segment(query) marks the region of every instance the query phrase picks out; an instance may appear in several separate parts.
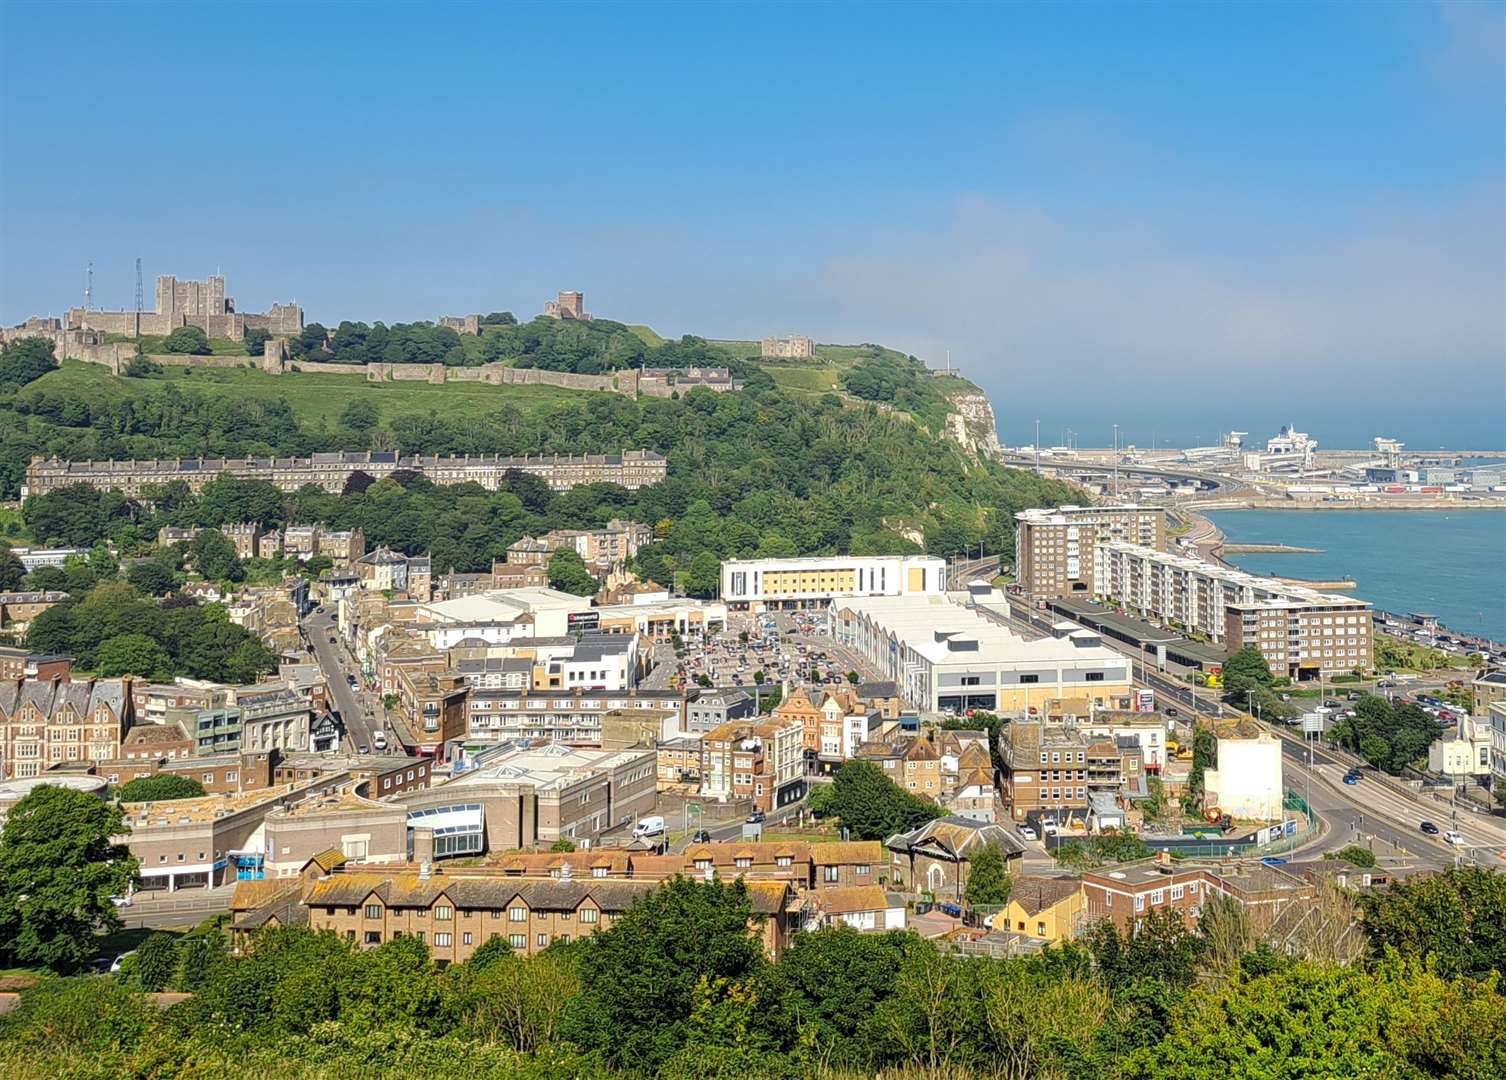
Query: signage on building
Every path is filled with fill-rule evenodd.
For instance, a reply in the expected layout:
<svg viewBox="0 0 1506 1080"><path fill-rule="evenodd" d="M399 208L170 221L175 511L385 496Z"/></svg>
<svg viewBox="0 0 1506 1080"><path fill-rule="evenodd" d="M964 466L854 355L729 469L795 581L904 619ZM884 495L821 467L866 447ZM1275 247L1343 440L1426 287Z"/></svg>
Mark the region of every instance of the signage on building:
<svg viewBox="0 0 1506 1080"><path fill-rule="evenodd" d="M589 631L598 629L600 624L600 615L598 611L592 610L591 611L573 612L567 614L567 628L572 631Z"/></svg>
<svg viewBox="0 0 1506 1080"><path fill-rule="evenodd" d="M1142 712L1155 712L1154 695L1154 690L1149 688L1139 688L1136 692L1136 696L1135 711Z"/></svg>

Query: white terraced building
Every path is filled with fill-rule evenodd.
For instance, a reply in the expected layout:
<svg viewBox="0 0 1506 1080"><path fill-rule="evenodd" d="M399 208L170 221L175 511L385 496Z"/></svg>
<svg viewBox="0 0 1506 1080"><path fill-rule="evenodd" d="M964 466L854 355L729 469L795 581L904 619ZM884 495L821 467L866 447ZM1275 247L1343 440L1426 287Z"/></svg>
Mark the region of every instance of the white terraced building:
<svg viewBox="0 0 1506 1080"><path fill-rule="evenodd" d="M856 650L887 679L896 682L904 699L925 712L979 709L1012 713L1078 708L1084 716L1094 708L1128 709L1131 692L1130 660L1103 645L1099 635L1082 629L1066 636L1029 640L943 595L839 599L832 603L827 620L834 640Z"/></svg>
<svg viewBox="0 0 1506 1080"><path fill-rule="evenodd" d="M763 610L821 608L841 597L888 597L944 593L946 586L946 562L939 557L915 555L897 556L853 556L849 555L730 560L721 565L721 599L732 609Z"/></svg>
<svg viewBox="0 0 1506 1080"><path fill-rule="evenodd" d="M1300 679L1369 669L1372 665L1372 608L1368 602L1252 574L1191 557L1157 551L1141 545L1120 541L1100 546L1093 592L1106 600L1161 622L1202 634L1231 653L1248 644L1259 648L1276 674Z"/></svg>

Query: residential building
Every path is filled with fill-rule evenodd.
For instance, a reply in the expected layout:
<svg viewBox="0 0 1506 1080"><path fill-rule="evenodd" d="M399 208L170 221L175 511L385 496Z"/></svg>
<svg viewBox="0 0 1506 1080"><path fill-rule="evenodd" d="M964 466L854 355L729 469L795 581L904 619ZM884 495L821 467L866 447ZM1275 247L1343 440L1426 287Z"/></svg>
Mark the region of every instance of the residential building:
<svg viewBox="0 0 1506 1080"><path fill-rule="evenodd" d="M24 633L34 618L67 598L69 594L63 591L49 590L26 592L0 592L0 630L18 634Z"/></svg>
<svg viewBox="0 0 1506 1080"><path fill-rule="evenodd" d="M50 769L66 763L100 762L120 758L121 741L133 722L130 678L74 680L66 674L46 678L23 678L0 681L0 778L19 779L38 777Z"/></svg>
<svg viewBox="0 0 1506 1080"><path fill-rule="evenodd" d="M1084 716L1096 708L1128 708L1131 695L1130 660L1103 645L1100 636L1083 629L1063 638L1028 640L971 608L939 595L834 600L827 615L834 641L856 650L870 664L898 685L902 696L923 711L960 713L970 709L1015 713L1061 707Z"/></svg>
<svg viewBox="0 0 1506 1080"><path fill-rule="evenodd" d="M824 713L816 707L804 685L796 685L771 712L771 716L778 721L800 723L802 731L802 747L809 757L820 752L820 728Z"/></svg>
<svg viewBox="0 0 1506 1080"><path fill-rule="evenodd" d="M568 548L577 552L588 568L602 576L635 556L640 548L654 541L654 530L650 525L614 519L597 529L553 529L534 543L547 546L550 553L561 548ZM526 538L508 549L508 560L512 561L513 548L528 542Z"/></svg>
<svg viewBox="0 0 1506 1080"><path fill-rule="evenodd" d="M541 478L556 492L591 483L612 483L634 490L660 482L667 475L667 460L651 450L624 450L620 454L523 456L475 455L445 457L434 455L400 455L391 451L317 453L305 458L191 459L70 461L34 457L27 470L24 497L44 494L80 482L139 498L147 487L182 479L195 494L219 474L265 480L287 493L311 483L337 495L356 471L380 479L400 470L421 473L440 486L474 482L491 491L502 489L508 472L516 471Z"/></svg>
<svg viewBox="0 0 1506 1080"><path fill-rule="evenodd" d="M703 733L716 729L729 722L749 718L755 713L754 700L750 695L740 690L702 691L687 702L685 708L685 730L694 733ZM777 707L773 712L776 719L786 719Z"/></svg>
<svg viewBox="0 0 1506 1080"><path fill-rule="evenodd" d="M343 866L326 876L304 884L301 899L310 928L330 931L363 948L373 948L402 935L419 939L440 966L463 961L494 936L505 939L516 956L532 956L558 942L569 942L611 927L633 904L660 887L660 882L561 878L521 878L479 868L434 870L407 868L374 872ZM796 929L789 887L777 882L761 882L748 886L754 924L769 960L779 959Z"/></svg>
<svg viewBox="0 0 1506 1080"><path fill-rule="evenodd" d="M906 906L902 899L892 898L879 885L860 885L826 889L806 895L802 907L802 929L808 931L845 925L860 932L877 933L906 929Z"/></svg>
<svg viewBox="0 0 1506 1080"><path fill-rule="evenodd" d="M1459 784L1474 780L1483 780L1491 774L1492 729L1489 719L1460 715L1453 730L1431 744L1428 751L1428 767L1431 772L1441 774Z"/></svg>
<svg viewBox="0 0 1506 1080"><path fill-rule="evenodd" d="M700 790L703 752L700 738L685 736L659 742L655 745L657 785L659 791L679 791L692 795Z"/></svg>
<svg viewBox="0 0 1506 1080"><path fill-rule="evenodd" d="M1002 779L1004 799L1015 822L1037 821L1050 816L1059 826L1071 819L1085 820L1088 809L1088 749L1095 740L1074 726L1053 724L1038 718L1018 718L1011 723L1001 736Z"/></svg>
<svg viewBox="0 0 1506 1080"><path fill-rule="evenodd" d="M546 566L539 564L518 564L506 561L492 563L490 582L491 589L505 590L546 587L548 583ZM452 594L449 598L457 598L461 595L475 595L475 592L464 594Z"/></svg>
<svg viewBox="0 0 1506 1080"><path fill-rule="evenodd" d="M985 846L997 847L1007 866L1023 858L1024 846L1011 831L998 824L985 823L953 815L933 820L913 830L890 837L883 843L890 856L890 885L913 892L929 892L938 899L960 900L964 895L970 859Z"/></svg>
<svg viewBox="0 0 1506 1080"><path fill-rule="evenodd" d="M441 756L443 746L453 740L464 738L468 730L468 691L464 679L454 674L444 674L404 667L397 670L395 684L399 712L411 726L417 741L416 752L425 756Z"/></svg>
<svg viewBox="0 0 1506 1080"><path fill-rule="evenodd" d="M46 681L70 676L73 657L38 653L22 648L0 645L0 679L5 681L31 679Z"/></svg>
<svg viewBox="0 0 1506 1080"><path fill-rule="evenodd" d="M882 769L892 782L911 793L935 802L940 800L943 789L940 755L931 739L924 736L909 736L890 742L870 742L859 746L854 755L854 759L867 761Z"/></svg>
<svg viewBox="0 0 1506 1080"><path fill-rule="evenodd" d="M706 733L703 738L702 795L722 801L749 800L759 809L770 811L799 800L805 794L803 742L802 726L797 722L735 720Z"/></svg>
<svg viewBox="0 0 1506 1080"><path fill-rule="evenodd" d="M1313 883L1276 867L1247 862L1216 866L1175 861L1164 853L1153 859L1084 872L1081 878L1088 924L1108 918L1122 931L1132 929L1152 913L1164 910L1178 911L1194 927L1206 904L1215 894L1232 897L1263 922L1273 922L1290 906L1306 904L1317 893Z"/></svg>
<svg viewBox="0 0 1506 1080"><path fill-rule="evenodd" d="M1506 701L1506 670L1481 670L1471 683L1472 701L1471 716L1487 716L1492 704L1499 701Z"/></svg>
<svg viewBox="0 0 1506 1080"><path fill-rule="evenodd" d="M466 739L475 744L544 739L582 746L601 745L605 716L611 712L649 710L678 719L684 704L681 693L673 690L632 690L628 691L473 689L468 692Z"/></svg>
<svg viewBox="0 0 1506 1080"><path fill-rule="evenodd" d="M749 881L783 881L802 891L881 885L886 880L887 855L878 841L845 841L814 843L795 841L731 841L691 844L684 850L682 873L688 877L704 877L709 872L720 878L744 878Z"/></svg>
<svg viewBox="0 0 1506 1080"><path fill-rule="evenodd" d="M1013 876L1008 904L991 922L992 929L1005 930L1042 939L1052 945L1078 937L1087 927L1087 900L1080 881L1076 878L1029 875Z"/></svg>
<svg viewBox="0 0 1506 1080"><path fill-rule="evenodd" d="M1093 594L1099 545L1121 539L1161 552L1166 546L1166 514L1163 508L1132 505L1091 506L1065 506L1052 509L1031 509L1015 514L1015 575L1022 589L1033 597L1048 598Z"/></svg>
<svg viewBox="0 0 1506 1080"><path fill-rule="evenodd" d="M823 608L838 598L938 595L946 589L946 563L935 556L910 555L906 556L818 556L729 560L722 563L720 597L731 609L759 611Z"/></svg>
<svg viewBox="0 0 1506 1080"><path fill-rule="evenodd" d="M1230 653L1248 645L1260 648L1275 674L1296 679L1308 679L1372 668L1372 608L1368 602L1250 574L1191 557L1162 552L1138 544L1116 541L1100 546L1094 591L1097 595L1151 619L1204 636Z"/></svg>
<svg viewBox="0 0 1506 1080"><path fill-rule="evenodd" d="M311 750L310 738L312 715L309 701L297 691L280 684L271 684L241 689L235 692L235 706L240 715L240 738L238 747L223 747L259 753L275 749L286 753Z"/></svg>
<svg viewBox="0 0 1506 1080"><path fill-rule="evenodd" d="M1491 736L1491 786L1493 791L1500 791L1500 785L1506 785L1506 700L1490 701L1487 712Z"/></svg>

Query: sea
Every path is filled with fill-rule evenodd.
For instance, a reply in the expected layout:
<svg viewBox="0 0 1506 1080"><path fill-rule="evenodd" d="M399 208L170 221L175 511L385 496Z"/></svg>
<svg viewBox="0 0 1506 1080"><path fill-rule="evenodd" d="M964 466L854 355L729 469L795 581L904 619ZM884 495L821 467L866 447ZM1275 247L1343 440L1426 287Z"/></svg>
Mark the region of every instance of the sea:
<svg viewBox="0 0 1506 1080"><path fill-rule="evenodd" d="M1290 511L1286 510L1239 510L1207 514L1233 543L1281 544L1322 549L1322 554L1260 553L1224 555L1228 561L1250 572L1302 579L1353 579L1358 587L1350 593L1390 612L1431 612L1448 628L1506 643L1506 510L1363 511L1359 510Z"/></svg>

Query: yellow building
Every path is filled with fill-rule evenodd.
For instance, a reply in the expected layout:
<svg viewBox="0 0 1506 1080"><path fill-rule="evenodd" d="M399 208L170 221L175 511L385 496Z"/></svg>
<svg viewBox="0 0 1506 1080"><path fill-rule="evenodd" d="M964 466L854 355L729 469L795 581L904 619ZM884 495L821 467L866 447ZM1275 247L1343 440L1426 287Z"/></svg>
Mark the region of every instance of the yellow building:
<svg viewBox="0 0 1506 1080"><path fill-rule="evenodd" d="M1086 926L1086 900L1079 879L1071 878L1020 875L1014 878L1009 901L1006 907L991 919L990 926L996 930L1006 930L1055 943L1076 937Z"/></svg>

